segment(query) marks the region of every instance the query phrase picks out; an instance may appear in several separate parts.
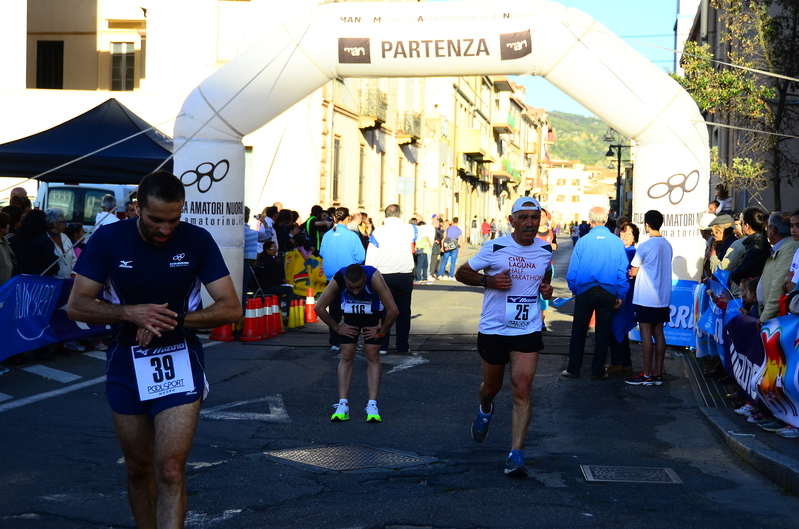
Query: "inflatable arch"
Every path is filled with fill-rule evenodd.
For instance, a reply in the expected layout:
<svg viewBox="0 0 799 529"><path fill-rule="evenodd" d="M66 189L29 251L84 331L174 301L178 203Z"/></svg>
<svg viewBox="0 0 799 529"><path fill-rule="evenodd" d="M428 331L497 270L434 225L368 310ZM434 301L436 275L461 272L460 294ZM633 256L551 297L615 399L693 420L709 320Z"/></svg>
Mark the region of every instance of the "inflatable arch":
<svg viewBox="0 0 799 529"><path fill-rule="evenodd" d="M707 127L694 101L673 79L588 15L550 1L500 1L488 2L456 1L436 3L329 3L292 17L204 81L187 98L175 125L175 171L187 187L187 203L183 220L202 224L215 236L238 288L243 267L244 138L329 81L338 78L498 75L539 75L551 82L621 133L637 141L632 220L643 227L643 212L656 208L667 218L663 228L675 249L674 274L678 279L697 279L705 246L695 227L699 216L707 208L709 161Z"/></svg>

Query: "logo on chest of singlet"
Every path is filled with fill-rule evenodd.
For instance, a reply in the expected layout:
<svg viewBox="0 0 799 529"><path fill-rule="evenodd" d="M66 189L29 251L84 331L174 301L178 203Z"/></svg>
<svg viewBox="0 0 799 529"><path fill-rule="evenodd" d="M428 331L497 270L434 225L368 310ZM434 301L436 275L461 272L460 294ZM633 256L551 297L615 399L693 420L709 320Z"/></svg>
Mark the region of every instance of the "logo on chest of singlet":
<svg viewBox="0 0 799 529"><path fill-rule="evenodd" d="M126 268L131 269L134 267L130 264L134 261L131 260L131 261L120 260L120 263L119 268Z"/></svg>
<svg viewBox="0 0 799 529"><path fill-rule="evenodd" d="M170 264L170 268L179 267L183 267L191 265L188 261L182 261L186 257L184 252L176 255L172 258L172 262Z"/></svg>

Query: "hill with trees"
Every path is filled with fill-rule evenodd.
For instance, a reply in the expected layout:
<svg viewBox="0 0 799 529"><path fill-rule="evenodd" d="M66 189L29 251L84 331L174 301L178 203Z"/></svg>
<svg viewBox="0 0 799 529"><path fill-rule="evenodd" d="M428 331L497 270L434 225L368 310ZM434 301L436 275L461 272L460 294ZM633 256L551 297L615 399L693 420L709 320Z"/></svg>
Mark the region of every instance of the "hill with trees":
<svg viewBox="0 0 799 529"><path fill-rule="evenodd" d="M556 135L556 140L550 151L551 157L556 159L577 160L581 163L588 165L606 165L606 159L605 155L608 149L608 143L602 140L607 131L607 124L596 118L555 111L548 111L547 115Z"/></svg>

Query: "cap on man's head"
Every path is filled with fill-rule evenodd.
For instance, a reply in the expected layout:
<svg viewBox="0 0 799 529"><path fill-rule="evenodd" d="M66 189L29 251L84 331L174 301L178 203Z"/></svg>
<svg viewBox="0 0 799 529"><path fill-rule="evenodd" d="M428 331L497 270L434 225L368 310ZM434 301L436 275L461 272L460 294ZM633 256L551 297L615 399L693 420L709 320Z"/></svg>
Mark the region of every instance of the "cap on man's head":
<svg viewBox="0 0 799 529"><path fill-rule="evenodd" d="M732 225L733 221L733 217L727 214L722 214L724 215L719 215L714 218L709 224L709 226L726 225Z"/></svg>
<svg viewBox="0 0 799 529"><path fill-rule="evenodd" d="M531 197L524 196L519 198L514 202L511 213L515 213L519 211L541 211L541 206L537 200Z"/></svg>
<svg viewBox="0 0 799 529"><path fill-rule="evenodd" d="M698 228L701 230L706 230L710 229L710 224L716 217L715 215L708 213L703 213L700 218L698 222Z"/></svg>

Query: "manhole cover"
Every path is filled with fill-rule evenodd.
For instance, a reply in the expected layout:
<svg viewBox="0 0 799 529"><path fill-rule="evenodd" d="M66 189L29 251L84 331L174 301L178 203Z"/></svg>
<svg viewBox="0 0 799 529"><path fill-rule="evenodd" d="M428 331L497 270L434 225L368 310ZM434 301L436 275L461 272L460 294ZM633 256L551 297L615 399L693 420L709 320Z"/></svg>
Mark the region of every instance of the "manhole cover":
<svg viewBox="0 0 799 529"><path fill-rule="evenodd" d="M292 449L264 452L265 455L282 460L332 470L340 471L382 467L394 467L409 466L428 463L436 459L416 456L388 450L358 445L334 445L297 449Z"/></svg>
<svg viewBox="0 0 799 529"><path fill-rule="evenodd" d="M581 468L587 482L625 482L648 483L678 484L682 484L681 480L671 468L627 467L582 465Z"/></svg>

